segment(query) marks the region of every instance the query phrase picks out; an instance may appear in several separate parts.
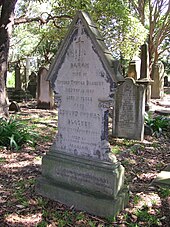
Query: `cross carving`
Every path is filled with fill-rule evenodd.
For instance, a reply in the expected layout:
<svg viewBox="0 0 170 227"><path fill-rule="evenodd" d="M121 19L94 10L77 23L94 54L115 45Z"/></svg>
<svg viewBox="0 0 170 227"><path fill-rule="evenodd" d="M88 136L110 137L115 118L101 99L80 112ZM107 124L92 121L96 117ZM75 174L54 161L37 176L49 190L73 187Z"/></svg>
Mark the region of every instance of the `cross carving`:
<svg viewBox="0 0 170 227"><path fill-rule="evenodd" d="M78 39L78 41L76 41L76 45L77 43L79 47L78 46L79 51L79 55L78 53L79 57L81 53L81 42L83 45L84 41L80 39L82 38L79 36Z"/></svg>

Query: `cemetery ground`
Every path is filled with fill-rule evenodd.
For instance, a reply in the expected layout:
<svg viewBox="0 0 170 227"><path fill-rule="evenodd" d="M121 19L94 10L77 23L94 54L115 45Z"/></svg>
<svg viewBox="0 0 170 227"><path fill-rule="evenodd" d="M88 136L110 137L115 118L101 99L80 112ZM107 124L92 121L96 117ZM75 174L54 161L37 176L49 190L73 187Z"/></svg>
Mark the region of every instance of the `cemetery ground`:
<svg viewBox="0 0 170 227"><path fill-rule="evenodd" d="M36 180L41 174L41 159L49 149L57 130L57 111L53 110L41 110L35 108L34 102L21 104L21 112L15 113L11 113L11 116L15 116L17 119L22 120L34 126L34 132L37 132L38 136L33 147L26 144L18 150L10 149L8 150L4 147L0 147L0 226L34 226L43 227L47 226L51 227L56 226L60 227L65 226L71 227L80 226L91 227L96 226L100 227L109 226L146 226L159 226L168 227L170 222L170 189L164 186L152 185L152 182L159 172L165 168L170 162L170 132L168 131L158 137L154 136L145 136L144 142L122 139L116 139L110 138L112 150L125 168L126 182L129 186L130 195L128 207L123 210L116 218L111 217L106 219L75 210L74 206L68 207L62 204L40 196L36 194L35 189Z"/></svg>

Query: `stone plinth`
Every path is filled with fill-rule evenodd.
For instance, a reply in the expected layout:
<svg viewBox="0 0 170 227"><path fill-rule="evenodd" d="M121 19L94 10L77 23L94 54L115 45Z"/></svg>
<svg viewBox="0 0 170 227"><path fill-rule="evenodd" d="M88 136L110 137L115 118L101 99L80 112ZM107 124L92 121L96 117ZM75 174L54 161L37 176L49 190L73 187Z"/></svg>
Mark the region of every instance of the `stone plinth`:
<svg viewBox="0 0 170 227"><path fill-rule="evenodd" d="M105 217L114 216L126 206L128 201L128 188L124 186L124 168L118 163L112 164L108 162L104 162L98 161L61 153L52 150L43 160L43 169L42 176L39 180L37 186L38 191L42 195L61 202L66 204L70 206L74 205L75 208L79 210L84 210L95 215L101 216Z"/></svg>

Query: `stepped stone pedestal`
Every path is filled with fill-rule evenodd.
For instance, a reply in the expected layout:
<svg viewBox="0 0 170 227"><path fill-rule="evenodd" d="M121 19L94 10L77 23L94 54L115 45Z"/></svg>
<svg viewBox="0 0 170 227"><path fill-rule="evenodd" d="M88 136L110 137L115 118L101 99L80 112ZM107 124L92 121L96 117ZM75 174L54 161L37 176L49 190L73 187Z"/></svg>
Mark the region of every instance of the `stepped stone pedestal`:
<svg viewBox="0 0 170 227"><path fill-rule="evenodd" d="M96 27L87 14L78 11L71 25L68 34L62 44L54 62L49 72L49 79L54 90L55 96L55 102L58 108L58 132L51 148L48 154L44 156L42 164L42 176L37 180L36 191L42 195L61 202L80 210L86 211L92 214L105 217L114 216L126 206L128 199L128 189L124 185L124 169L111 152L110 145L108 141L108 121L109 109L113 104L113 98L117 82L123 80L122 76L114 73L116 70L113 67L113 59L111 62L111 54L106 49L104 42L96 28Z"/></svg>

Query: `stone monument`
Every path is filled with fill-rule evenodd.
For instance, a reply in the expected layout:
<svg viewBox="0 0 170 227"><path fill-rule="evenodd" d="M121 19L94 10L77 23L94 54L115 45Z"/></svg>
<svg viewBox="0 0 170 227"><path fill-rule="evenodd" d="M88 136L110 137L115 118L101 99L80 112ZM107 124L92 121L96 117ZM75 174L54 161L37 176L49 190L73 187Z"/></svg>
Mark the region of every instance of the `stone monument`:
<svg viewBox="0 0 170 227"><path fill-rule="evenodd" d="M149 74L149 59L148 44L146 43L141 46L141 61L140 76L139 80L135 81L139 84L144 85L146 90L145 95L145 111L149 111L150 109L151 103L150 105L151 95L151 84L153 83L153 79L152 81Z"/></svg>
<svg viewBox="0 0 170 227"><path fill-rule="evenodd" d="M36 99L37 82L37 77L35 72L32 72L30 76L29 77L28 88L27 88L30 93L34 99L35 97Z"/></svg>
<svg viewBox="0 0 170 227"><path fill-rule="evenodd" d="M54 105L53 94L49 81L47 81L47 77L48 71L45 67L41 67L39 70L38 75L37 92L37 108L44 109L53 109Z"/></svg>
<svg viewBox="0 0 170 227"><path fill-rule="evenodd" d="M78 12L75 17L71 25L68 33L61 46L49 72L49 79L55 92L55 98L58 109L58 132L50 151L43 159L42 166L42 175L38 180L36 187L37 192L42 195L61 202L80 210L86 211L93 214L105 217L116 215L119 211L123 209L128 199L127 187L124 184L124 169L111 152L110 145L108 141L108 115L109 109L113 104L113 98L117 82L125 79L120 75L114 73L118 70L113 69L114 63L112 57L105 46L104 41L93 22L87 14L82 12Z"/></svg>
<svg viewBox="0 0 170 227"><path fill-rule="evenodd" d="M141 61L139 57L135 56L129 63L128 71L127 76L136 80L140 78L140 69Z"/></svg>
<svg viewBox="0 0 170 227"><path fill-rule="evenodd" d="M145 91L144 86L140 85L137 85L134 79L132 78L126 78L124 83L118 86L116 93L115 100L115 104L113 118L113 136L116 137L120 137L130 139L143 140L144 134L144 123L145 101Z"/></svg>
<svg viewBox="0 0 170 227"><path fill-rule="evenodd" d="M161 62L156 63L158 64L153 64L152 71L152 79L155 81L152 83L151 90L151 98L156 99L158 99L163 98L164 94L164 64Z"/></svg>
<svg viewBox="0 0 170 227"><path fill-rule="evenodd" d="M28 91L22 89L22 81L21 77L20 66L19 62L18 62L15 67L15 90L14 90L10 93L12 93L10 96L10 100L12 101L16 100L14 101L20 102L24 100L30 100L32 97L29 93Z"/></svg>

